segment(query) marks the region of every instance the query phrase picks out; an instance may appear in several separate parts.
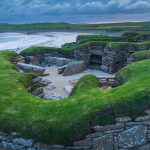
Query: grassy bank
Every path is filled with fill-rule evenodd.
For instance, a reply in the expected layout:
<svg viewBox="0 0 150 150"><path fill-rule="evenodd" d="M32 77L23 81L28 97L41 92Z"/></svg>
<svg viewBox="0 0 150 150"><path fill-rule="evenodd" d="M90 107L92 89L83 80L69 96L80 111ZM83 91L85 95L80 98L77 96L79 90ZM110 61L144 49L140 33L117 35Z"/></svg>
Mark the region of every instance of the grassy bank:
<svg viewBox="0 0 150 150"><path fill-rule="evenodd" d="M121 86L113 89L105 90L98 88L98 81L96 77L92 75L88 75L84 77L78 82L73 91L72 96L65 100L59 101L46 101L32 95L25 90L23 83L28 83L29 86L32 75L18 72L16 68L9 61L13 59L18 56L13 52L3 51L5 52L0 52L0 98L0 131L5 131L9 132L14 131L20 132L24 137L33 138L35 141L52 144L56 143L63 144L69 144L73 141L71 140L80 138L87 133L91 131L89 127L95 124L101 124L101 125L114 122L114 118L117 117L127 115L133 118L137 116L142 114L145 109L150 108L150 60L141 61L130 65L121 70L117 75L117 78L124 84Z"/></svg>
<svg viewBox="0 0 150 150"><path fill-rule="evenodd" d="M144 51L140 51L132 54L130 57L135 59L136 60L141 60L150 59L150 50L146 50Z"/></svg>

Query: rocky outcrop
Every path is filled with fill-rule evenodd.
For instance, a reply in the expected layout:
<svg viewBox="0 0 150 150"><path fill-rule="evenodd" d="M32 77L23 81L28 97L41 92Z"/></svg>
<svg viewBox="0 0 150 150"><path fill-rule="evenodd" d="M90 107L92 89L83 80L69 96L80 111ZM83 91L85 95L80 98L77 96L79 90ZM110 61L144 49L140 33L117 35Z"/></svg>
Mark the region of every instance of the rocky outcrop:
<svg viewBox="0 0 150 150"><path fill-rule="evenodd" d="M145 116L137 117L134 122L130 117L121 117L116 119L116 124L114 125L99 126L99 125L92 127L92 128L94 132L90 134L89 134L83 139L78 141L74 141L72 146L56 145L44 145L35 143L32 139L29 139L21 138L18 133L14 132L8 134L1 132L0 133L0 147L9 149L18 150L76 150L107 150L150 150L150 110L148 110L144 112L148 114Z"/></svg>
<svg viewBox="0 0 150 150"><path fill-rule="evenodd" d="M45 72L45 68L33 65L22 63L17 63L17 67L21 70L23 70L25 72L31 72L35 73L39 75L41 75Z"/></svg>
<svg viewBox="0 0 150 150"><path fill-rule="evenodd" d="M84 61L75 61L73 62L72 62L67 65L66 66L63 73L63 76L67 76L79 73L85 70L86 69L86 65L85 65Z"/></svg>

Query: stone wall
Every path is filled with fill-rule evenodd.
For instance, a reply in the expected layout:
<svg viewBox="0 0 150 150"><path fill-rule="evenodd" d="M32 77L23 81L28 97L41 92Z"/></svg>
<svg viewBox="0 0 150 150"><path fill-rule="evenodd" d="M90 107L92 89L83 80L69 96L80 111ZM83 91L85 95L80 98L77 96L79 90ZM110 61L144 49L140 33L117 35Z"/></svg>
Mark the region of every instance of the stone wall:
<svg viewBox="0 0 150 150"><path fill-rule="evenodd" d="M121 68L127 65L127 62L130 55L135 52L145 50L150 48L149 46L138 45L134 44L130 44L126 46L118 47L114 47L110 44L108 44L108 45L104 47L102 46L93 46L83 47L75 51L74 54L75 59L77 59L85 61L86 65L89 66L90 62L90 58L92 54L94 54L98 55L102 57L102 64L99 66L101 70L111 73L113 73L117 71Z"/></svg>
<svg viewBox="0 0 150 150"><path fill-rule="evenodd" d="M133 121L131 118L127 117L121 117L116 119L116 124L114 125L99 126L99 125L92 127L93 131L93 133L86 135L85 139L79 140L81 141L74 141L72 146L56 145L43 145L38 143L34 143L33 139L29 139L21 138L19 134L15 132L8 134L1 132L0 133L0 147L2 148L6 148L16 150L150 150L150 110L148 110L144 112L148 115L138 117Z"/></svg>

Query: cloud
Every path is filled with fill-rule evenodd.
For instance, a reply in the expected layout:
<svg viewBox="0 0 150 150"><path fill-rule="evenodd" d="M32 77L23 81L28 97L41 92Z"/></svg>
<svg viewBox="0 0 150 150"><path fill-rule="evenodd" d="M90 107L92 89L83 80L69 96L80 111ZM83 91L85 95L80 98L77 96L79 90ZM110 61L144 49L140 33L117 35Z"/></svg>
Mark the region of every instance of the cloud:
<svg viewBox="0 0 150 150"><path fill-rule="evenodd" d="M150 0L75 0L77 1L71 0L20 0L4 0L0 1L0 22L14 20L22 21L25 20L31 20L37 18L37 20L41 18L50 18L58 17L58 22L60 17L65 20L67 18L71 18L72 16L72 23L74 19L76 17L82 18L82 16L88 16L86 17L93 15L94 19L97 16L117 15L122 14L122 15L137 14L138 15L145 14L149 15L150 11ZM44 21L48 21L50 20L46 20Z"/></svg>

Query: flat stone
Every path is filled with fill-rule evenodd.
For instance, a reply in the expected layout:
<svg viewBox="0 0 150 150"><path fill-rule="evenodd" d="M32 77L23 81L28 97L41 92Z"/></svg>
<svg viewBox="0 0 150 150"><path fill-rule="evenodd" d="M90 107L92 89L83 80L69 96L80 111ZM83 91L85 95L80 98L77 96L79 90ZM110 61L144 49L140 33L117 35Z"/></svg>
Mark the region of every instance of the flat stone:
<svg viewBox="0 0 150 150"><path fill-rule="evenodd" d="M93 145L93 143L91 139L84 139L86 140L74 141L73 145L76 146L82 146L85 147L83 146L92 147Z"/></svg>
<svg viewBox="0 0 150 150"><path fill-rule="evenodd" d="M55 149L64 149L66 147L63 145L52 145L52 148Z"/></svg>
<svg viewBox="0 0 150 150"><path fill-rule="evenodd" d="M93 141L93 143L94 149L99 150L113 150L113 135L112 134L108 134L101 137L97 138L96 137Z"/></svg>
<svg viewBox="0 0 150 150"><path fill-rule="evenodd" d="M125 126L123 123L117 123L116 125L112 125L102 126L95 126L93 127L94 131L99 132L101 132L113 130L123 129Z"/></svg>
<svg viewBox="0 0 150 150"><path fill-rule="evenodd" d="M135 121L139 122L143 121L147 121L150 120L150 115L146 115L148 116L141 116L135 119Z"/></svg>
<svg viewBox="0 0 150 150"><path fill-rule="evenodd" d="M116 122L119 123L123 123L128 122L132 120L130 117L118 117L120 118L116 118Z"/></svg>
<svg viewBox="0 0 150 150"><path fill-rule="evenodd" d="M140 125L142 123L136 122L126 122L125 125L126 128L130 128L134 126Z"/></svg>
<svg viewBox="0 0 150 150"><path fill-rule="evenodd" d="M144 112L148 115L150 115L150 110L147 110Z"/></svg>
<svg viewBox="0 0 150 150"><path fill-rule="evenodd" d="M148 144L143 146L133 149L136 150L150 150L150 144Z"/></svg>
<svg viewBox="0 0 150 150"><path fill-rule="evenodd" d="M33 84L34 83L42 81L42 79L43 78L40 77L32 79Z"/></svg>
<svg viewBox="0 0 150 150"><path fill-rule="evenodd" d="M15 144L8 142L2 142L2 145L1 145L3 148L15 150L25 150L25 147L20 145Z"/></svg>
<svg viewBox="0 0 150 150"><path fill-rule="evenodd" d="M22 145L27 147L31 147L33 144L33 140L31 139L18 138L14 138L16 139L13 139L13 143Z"/></svg>
<svg viewBox="0 0 150 150"><path fill-rule="evenodd" d="M90 134L89 134L85 137L88 138L92 138L101 137L103 135L102 132L98 132Z"/></svg>
<svg viewBox="0 0 150 150"><path fill-rule="evenodd" d="M90 149L92 148L85 146L87 147L79 146L69 146L65 148L68 150L84 150L82 149L86 150L84 149Z"/></svg>
<svg viewBox="0 0 150 150"><path fill-rule="evenodd" d="M147 128L145 126L139 125L137 126L136 126L125 131L119 134L118 135L118 143L120 148L133 148L139 146L140 146L147 143L147 136L146 138Z"/></svg>

